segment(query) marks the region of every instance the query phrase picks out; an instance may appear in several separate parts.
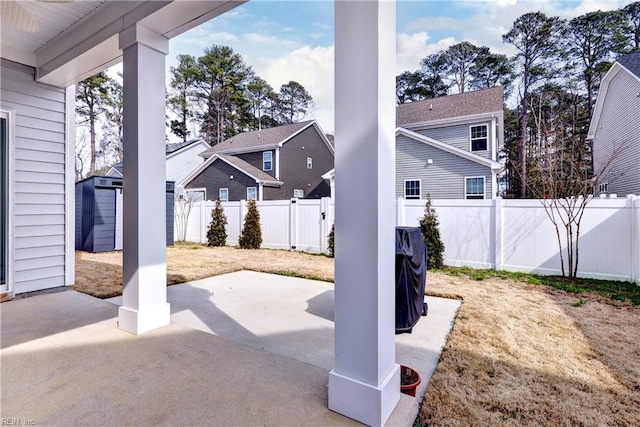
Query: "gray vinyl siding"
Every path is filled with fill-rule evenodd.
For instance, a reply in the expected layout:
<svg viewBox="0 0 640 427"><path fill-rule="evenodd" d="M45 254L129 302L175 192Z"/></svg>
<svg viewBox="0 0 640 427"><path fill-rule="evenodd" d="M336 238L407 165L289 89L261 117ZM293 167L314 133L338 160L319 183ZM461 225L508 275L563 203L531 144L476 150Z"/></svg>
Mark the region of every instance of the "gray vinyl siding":
<svg viewBox="0 0 640 427"><path fill-rule="evenodd" d="M1 63L0 104L2 108L13 111L15 135L8 143L13 144L14 162L10 173L13 177L14 239L13 292L20 293L65 285L65 142L65 89L54 87L34 82L35 72L33 68L2 59Z"/></svg>
<svg viewBox="0 0 640 427"><path fill-rule="evenodd" d="M246 191L247 187L256 187L257 192L259 187L254 178L248 176L222 160L216 160L191 181L185 188L206 188L207 200L216 200L219 196L219 188L227 188L229 192L229 201L233 201L246 200ZM232 174L234 179L229 179Z"/></svg>
<svg viewBox="0 0 640 427"><path fill-rule="evenodd" d="M260 170L263 170L263 150L258 152L247 153L235 155L237 157L245 161ZM275 177L276 165L276 161L275 150L264 150L272 152L272 169L269 171L264 171L265 173L271 175L269 176Z"/></svg>
<svg viewBox="0 0 640 427"><path fill-rule="evenodd" d="M471 152L470 127L472 126L487 125L487 151L475 151L472 153L488 159L492 159L492 138L495 131L490 121L481 121L468 124L456 125L418 130L416 132L442 142L456 147L462 150Z"/></svg>
<svg viewBox="0 0 640 427"><path fill-rule="evenodd" d="M599 123L599 127L596 131L594 139L594 168L596 172L601 171L608 161L614 156L613 166L601 181L608 182L608 194L614 193L623 196L630 194L640 195L640 101L638 97L640 90L640 82L626 71L622 70L612 78L607 91Z"/></svg>
<svg viewBox="0 0 640 427"><path fill-rule="evenodd" d="M465 195L465 177L485 176L485 198L491 199L492 193L492 182L490 168L404 136L398 136L396 143L396 198L404 197L404 180L421 180L421 199L426 199L428 192L432 199L463 199ZM428 164L429 159L433 160L433 164Z"/></svg>
<svg viewBox="0 0 640 427"><path fill-rule="evenodd" d="M288 199L294 197L294 189L304 190L304 199L314 199L324 197L331 197L330 186L328 182L322 179L322 175L334 168L334 156L321 137L314 126L310 126L284 144L280 151L280 173L279 180L284 182L282 188L270 190L270 199ZM312 169L307 169L307 161L308 157L312 158ZM265 192L265 200L267 200Z"/></svg>

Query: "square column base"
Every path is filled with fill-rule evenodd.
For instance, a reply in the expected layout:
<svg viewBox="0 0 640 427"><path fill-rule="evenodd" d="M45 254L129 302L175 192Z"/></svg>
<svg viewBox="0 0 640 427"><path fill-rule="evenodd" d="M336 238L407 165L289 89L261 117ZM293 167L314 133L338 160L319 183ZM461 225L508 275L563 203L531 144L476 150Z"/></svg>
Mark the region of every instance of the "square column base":
<svg viewBox="0 0 640 427"><path fill-rule="evenodd" d="M125 307L119 307L118 325L120 329L138 335L169 324L170 322L170 303L166 303L155 306L142 308L141 310L135 310Z"/></svg>
<svg viewBox="0 0 640 427"><path fill-rule="evenodd" d="M380 387L375 387L337 373L333 369L329 375L329 409L365 424L372 426L382 426L388 419L400 399L400 366L396 363L393 368Z"/></svg>

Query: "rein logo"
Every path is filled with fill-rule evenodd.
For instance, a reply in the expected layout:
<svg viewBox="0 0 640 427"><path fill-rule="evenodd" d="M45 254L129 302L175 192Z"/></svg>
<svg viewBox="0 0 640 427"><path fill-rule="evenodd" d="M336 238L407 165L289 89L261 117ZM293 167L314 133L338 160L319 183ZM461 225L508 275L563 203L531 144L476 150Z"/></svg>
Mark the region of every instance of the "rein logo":
<svg viewBox="0 0 640 427"><path fill-rule="evenodd" d="M1 418L0 421L0 425L3 426L35 426L36 422L35 421L30 419L12 418Z"/></svg>

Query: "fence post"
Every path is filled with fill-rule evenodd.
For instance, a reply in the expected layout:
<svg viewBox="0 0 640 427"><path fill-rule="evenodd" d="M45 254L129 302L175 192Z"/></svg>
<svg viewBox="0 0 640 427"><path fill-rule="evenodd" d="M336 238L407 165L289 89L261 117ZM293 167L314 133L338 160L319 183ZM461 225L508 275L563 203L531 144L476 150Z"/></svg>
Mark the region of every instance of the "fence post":
<svg viewBox="0 0 640 427"><path fill-rule="evenodd" d="M399 226L404 226L405 224L404 200L404 199L405 198L397 198L397 202L396 206L397 210L396 219L396 225Z"/></svg>
<svg viewBox="0 0 640 427"><path fill-rule="evenodd" d="M200 225L199 229L200 231L199 236L199 240L201 244L205 243L205 235L206 237L205 229L206 225L205 216L205 202L207 202L203 199L204 200L200 200L200 207L199 211L200 217Z"/></svg>
<svg viewBox="0 0 640 427"><path fill-rule="evenodd" d="M290 243L289 241L290 250L297 250L298 242L298 200L293 197L290 201L290 216L289 214L290 222Z"/></svg>
<svg viewBox="0 0 640 427"><path fill-rule="evenodd" d="M321 240L320 245L320 249L321 253L327 253L328 249L328 243L327 239L330 232L331 227L330 208L330 198L324 197L321 200L320 208L321 210L321 219L320 236Z"/></svg>
<svg viewBox="0 0 640 427"><path fill-rule="evenodd" d="M501 197L497 197L493 202L492 206L494 221L494 234L493 238L494 242L494 270L503 270L503 230L503 200Z"/></svg>
<svg viewBox="0 0 640 427"><path fill-rule="evenodd" d="M640 195L639 197L630 198L631 210L631 281L637 283L635 284L640 285Z"/></svg>

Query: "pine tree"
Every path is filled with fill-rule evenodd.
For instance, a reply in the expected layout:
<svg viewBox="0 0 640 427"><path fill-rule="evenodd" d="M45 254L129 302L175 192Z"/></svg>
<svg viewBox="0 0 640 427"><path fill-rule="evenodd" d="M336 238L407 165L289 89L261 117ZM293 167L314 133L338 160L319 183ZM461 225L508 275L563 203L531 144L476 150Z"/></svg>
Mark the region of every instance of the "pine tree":
<svg viewBox="0 0 640 427"><path fill-rule="evenodd" d="M225 246L227 235L225 227L227 223L227 218L223 210L220 199L216 199L215 207L212 211L212 220L210 224L209 229L207 232L208 246Z"/></svg>
<svg viewBox="0 0 640 427"><path fill-rule="evenodd" d="M335 254L335 223L332 227L332 228L328 237L328 255L330 258L334 258Z"/></svg>
<svg viewBox="0 0 640 427"><path fill-rule="evenodd" d="M419 227L421 231L422 237L427 247L427 268L430 269L443 267L443 259L444 245L441 239L439 229L439 224L436 211L432 208L430 195L428 193L424 216L419 219Z"/></svg>
<svg viewBox="0 0 640 427"><path fill-rule="evenodd" d="M249 200L247 204L247 212L245 216L245 220L241 235L239 239L239 246L243 249L259 249L262 242L260 219L260 215L255 200Z"/></svg>

